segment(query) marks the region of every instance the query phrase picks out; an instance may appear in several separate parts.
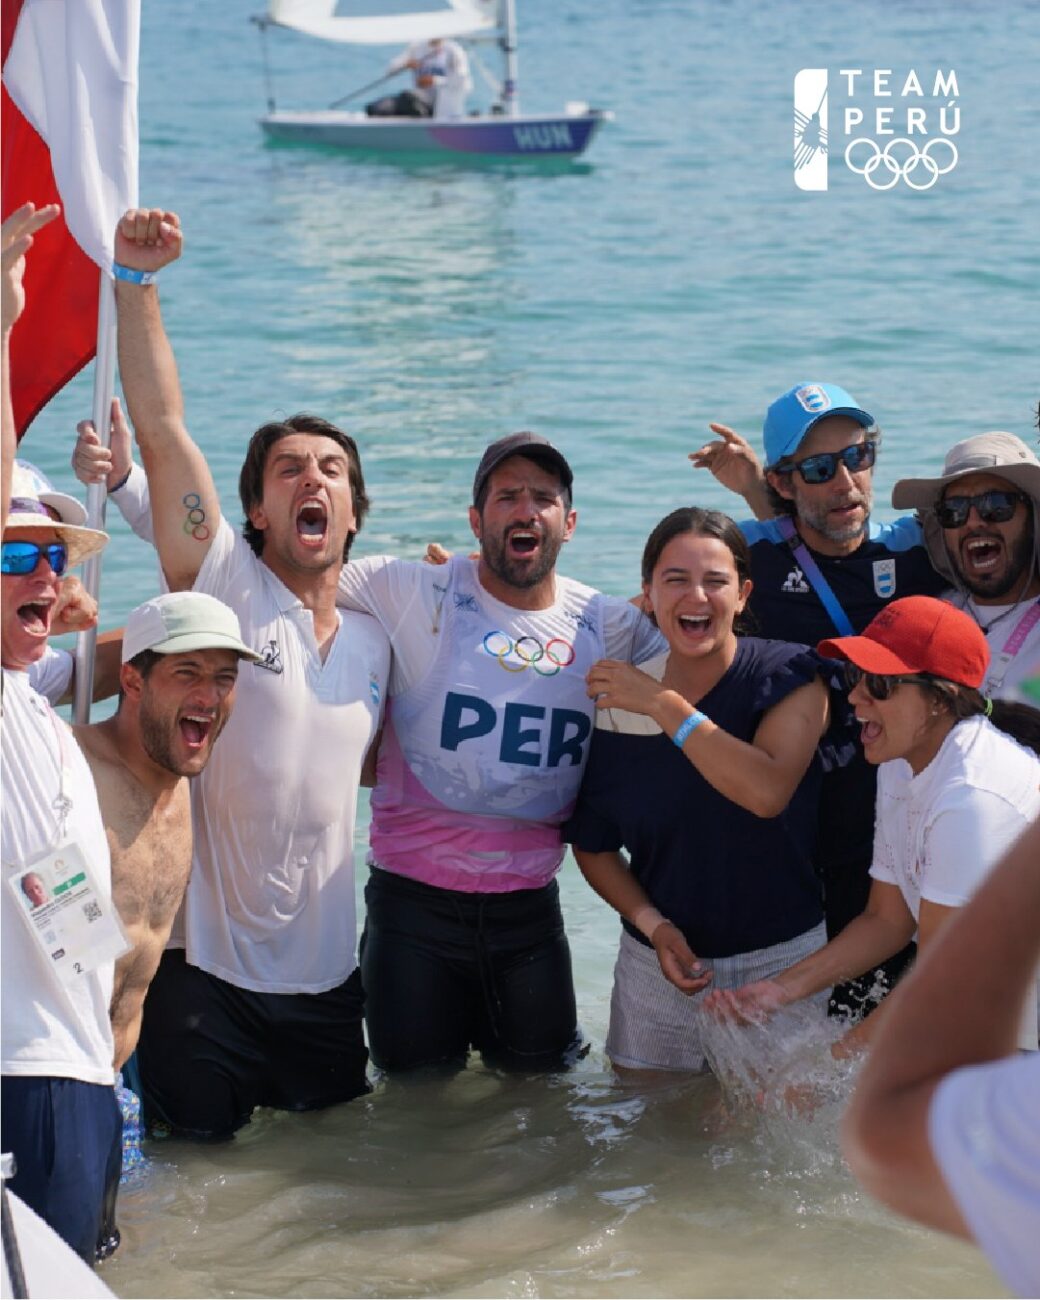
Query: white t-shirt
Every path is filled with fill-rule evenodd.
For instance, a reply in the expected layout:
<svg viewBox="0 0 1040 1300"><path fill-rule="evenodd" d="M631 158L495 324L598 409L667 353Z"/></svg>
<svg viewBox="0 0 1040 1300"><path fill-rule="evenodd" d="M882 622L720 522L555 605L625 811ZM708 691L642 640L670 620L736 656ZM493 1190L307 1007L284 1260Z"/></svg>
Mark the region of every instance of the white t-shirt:
<svg viewBox="0 0 1040 1300"><path fill-rule="evenodd" d="M3 989L1 1072L6 1075L70 1078L103 1085L112 1085L114 1047L109 1017L115 963L109 962L65 986L39 950L6 878L58 843L54 803L62 792L71 802L65 836L80 847L92 867L100 889L111 894L111 871L109 851L90 768L67 727L31 686L26 672L3 671L3 712L0 743L3 801L0 816L0 851L5 879L2 888L0 948ZM67 772L62 790L63 757Z"/></svg>
<svg viewBox="0 0 1040 1300"><path fill-rule="evenodd" d="M433 87L413 86L413 93L426 104L433 106L434 117L457 117L463 115L466 96L472 88L468 58L463 47L453 40L443 39L436 46L430 41L415 42L388 63L388 72L398 71L414 60L418 65L415 71L416 77L427 76L434 78Z"/></svg>
<svg viewBox="0 0 1040 1300"><path fill-rule="evenodd" d="M1014 839L1040 814L1040 759L980 716L966 719L952 728L935 758L916 776L902 758L879 765L872 877L898 886L914 918L918 919L922 899L949 907L962 907Z"/></svg>
<svg viewBox="0 0 1040 1300"><path fill-rule="evenodd" d="M980 716L964 720L952 728L935 758L916 776L902 758L879 765L872 878L897 886L915 920L919 920L921 899L948 907L963 906L1014 841L1040 813L1040 758ZM1030 1050L1037 1048L1037 1008L1025 1008L1019 1045Z"/></svg>
<svg viewBox="0 0 1040 1300"><path fill-rule="evenodd" d="M72 682L74 667L74 657L66 651L47 646L43 656L29 667L27 671L29 681L33 689L53 705L57 705L69 690Z"/></svg>
<svg viewBox="0 0 1040 1300"><path fill-rule="evenodd" d="M934 1095L929 1114L929 1139L939 1170L971 1233L1005 1283L1021 1296L1040 1296L1040 1055L1013 1058L957 1070L942 1081Z"/></svg>
<svg viewBox="0 0 1040 1300"><path fill-rule="evenodd" d="M1014 605L981 605L961 592L951 589L944 593L944 599L969 613L984 631L990 652L990 665L982 689L983 693L995 698L1020 700L1032 704L1019 691L1020 684L1040 671L1040 602L1037 598ZM1003 656L1007 647L1008 657Z"/></svg>
<svg viewBox="0 0 1040 1300"><path fill-rule="evenodd" d="M194 859L184 903L169 946L186 948L187 961L240 988L273 993L320 993L341 984L357 966L353 839L359 781L364 756L380 723L389 670L389 644L376 620L347 611L322 664L310 613L223 519L194 586L226 602L238 615L244 641L263 656L263 664L241 663L234 711L203 773L192 782Z"/></svg>

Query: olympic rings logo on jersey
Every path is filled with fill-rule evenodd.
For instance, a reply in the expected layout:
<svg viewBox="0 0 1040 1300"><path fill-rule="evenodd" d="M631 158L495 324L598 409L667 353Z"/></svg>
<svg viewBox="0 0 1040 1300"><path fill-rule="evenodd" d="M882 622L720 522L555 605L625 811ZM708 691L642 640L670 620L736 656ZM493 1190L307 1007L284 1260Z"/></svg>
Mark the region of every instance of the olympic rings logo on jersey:
<svg viewBox="0 0 1040 1300"><path fill-rule="evenodd" d="M553 637L545 645L534 635L524 635L514 640L501 630L487 632L482 641L483 652L496 659L503 670L512 673L520 673L531 667L539 676L553 677L574 662L576 653L572 644L560 637Z"/></svg>
<svg viewBox="0 0 1040 1300"><path fill-rule="evenodd" d="M902 178L910 189L921 191L930 189L940 177L953 169L959 160L958 150L953 142L945 138L932 139L922 150L909 137L897 137L888 142L883 150L870 137L860 137L850 142L845 149L845 161L850 170L863 176L869 186L877 191L891 190ZM941 168L931 155L931 150L944 145L950 152L949 162ZM864 146L874 151L862 165L856 165L851 156L857 146ZM898 146L906 146L910 153L900 161L899 152L891 153ZM874 174L882 165L885 170L884 184L874 179ZM922 182L915 174L922 166L926 179Z"/></svg>

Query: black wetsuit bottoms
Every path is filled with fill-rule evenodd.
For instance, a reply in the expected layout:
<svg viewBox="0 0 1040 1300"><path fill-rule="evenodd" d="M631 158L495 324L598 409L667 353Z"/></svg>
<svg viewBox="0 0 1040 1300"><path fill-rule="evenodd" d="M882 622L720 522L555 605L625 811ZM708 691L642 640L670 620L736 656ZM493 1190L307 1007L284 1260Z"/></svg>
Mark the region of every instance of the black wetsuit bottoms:
<svg viewBox="0 0 1040 1300"><path fill-rule="evenodd" d="M574 1061L581 1048L569 950L555 880L540 888L502 893L463 893L434 887L376 868L366 886L367 919L361 942L361 969L365 992L365 1014L373 1063L386 1072L439 1064L463 1065L471 1047L480 1051L487 1065L519 1071L559 1070Z"/></svg>
<svg viewBox="0 0 1040 1300"><path fill-rule="evenodd" d="M145 1125L150 1131L165 1128L178 1136L207 1140L225 1140L248 1121L256 1105L301 1112L349 1100L368 1091L362 1020L363 996L357 969L342 985L320 994L271 994L244 990L187 963L183 950L166 950L147 994L137 1055L141 1077Z"/></svg>
<svg viewBox="0 0 1040 1300"><path fill-rule="evenodd" d="M111 1196L113 1215L122 1151L122 1118L112 1085L100 1085L67 1078L28 1076L3 1076L1 1136L3 1150L14 1154L17 1171L8 1186L28 1205L83 1259L93 1265L106 1215L106 1199Z"/></svg>
<svg viewBox="0 0 1040 1300"><path fill-rule="evenodd" d="M397 94L384 97L365 105L365 112L370 117L382 117L393 116L423 118L433 117L433 109L426 101L412 91L406 90Z"/></svg>

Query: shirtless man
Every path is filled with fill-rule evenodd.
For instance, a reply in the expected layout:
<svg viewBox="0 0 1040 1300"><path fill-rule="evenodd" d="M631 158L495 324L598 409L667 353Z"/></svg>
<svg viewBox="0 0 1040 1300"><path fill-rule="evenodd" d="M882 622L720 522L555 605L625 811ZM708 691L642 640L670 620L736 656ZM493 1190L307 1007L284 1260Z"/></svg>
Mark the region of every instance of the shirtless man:
<svg viewBox="0 0 1040 1300"><path fill-rule="evenodd" d="M170 593L144 603L131 613L123 633L119 712L103 722L74 728L93 775L111 854L113 897L131 948L116 963L111 1010L115 1069L120 1070L137 1044L146 992L156 971L187 883L193 853L188 779L202 771L231 712L240 658L260 658L242 643L237 616L219 600L201 593Z"/></svg>

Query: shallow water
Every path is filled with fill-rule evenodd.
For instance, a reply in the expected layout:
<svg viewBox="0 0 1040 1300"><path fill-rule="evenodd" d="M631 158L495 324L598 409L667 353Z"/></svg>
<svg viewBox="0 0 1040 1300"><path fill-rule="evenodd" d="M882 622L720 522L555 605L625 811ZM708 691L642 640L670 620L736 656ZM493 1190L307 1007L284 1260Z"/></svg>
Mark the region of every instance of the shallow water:
<svg viewBox="0 0 1040 1300"><path fill-rule="evenodd" d="M475 1062L456 1078L381 1082L370 1098L304 1117L263 1111L231 1145L200 1147L170 1142L147 1144L152 1166L119 1200L123 1247L103 1275L120 1296L832 1296L997 1296L1006 1294L975 1249L897 1220L860 1193L838 1155L836 1093L807 1121L771 1104L764 1112L742 1106L739 1088L726 1099L708 1074L644 1091L617 1083L597 1049L570 1074L546 1078L498 1076ZM599 903L588 901L571 867L564 890L574 938L586 922L607 930ZM605 998L582 997L583 1026L598 1048L605 1030ZM601 989L608 984L610 954L605 943L585 972Z"/></svg>
<svg viewBox="0 0 1040 1300"><path fill-rule="evenodd" d="M357 552L417 555L431 537L465 548L467 487L484 443L511 428L534 427L557 439L575 466L579 528L565 555L567 572L617 594L636 589L640 548L653 522L677 504L740 506L684 460L718 418L756 437L766 402L801 377L836 378L878 415L886 434L876 479L879 515L899 475L934 470L950 442L990 427L1029 436L1037 395L1036 64L1040 10L1032 1L834 5L817 0L520 0L522 97L532 111L584 96L617 112L581 165L557 168L386 165L315 150L264 147L255 120L264 105L259 42L245 20L260 0L168 0L144 5L141 78L142 200L179 209L188 235L184 261L161 277L162 302L182 373L189 426L207 453L231 518L244 437L271 416L310 408L358 435L374 506ZM703 1078L643 1098L614 1084L601 1056L617 924L567 863L562 879L583 1023L594 1050L571 1076L502 1080L475 1066L454 1082L381 1085L367 1101L306 1117L264 1114L229 1147L154 1146L150 1175L122 1197L123 1249L104 1274L120 1295L479 1295L483 1296L998 1295L1001 1289L974 1250L896 1221L858 1193L836 1155L833 1105L800 1126L771 1111L718 1130L718 1086ZM928 194L873 194L846 175L825 195L799 194L791 178L791 83L799 67L936 67L957 68L963 122L959 168ZM336 51L273 34L271 52L281 107L323 105L375 76L384 52ZM155 590L155 562L116 519L103 577L103 626L114 626ZM72 429L90 408L90 375L71 384L32 428L24 451L68 487Z"/></svg>

